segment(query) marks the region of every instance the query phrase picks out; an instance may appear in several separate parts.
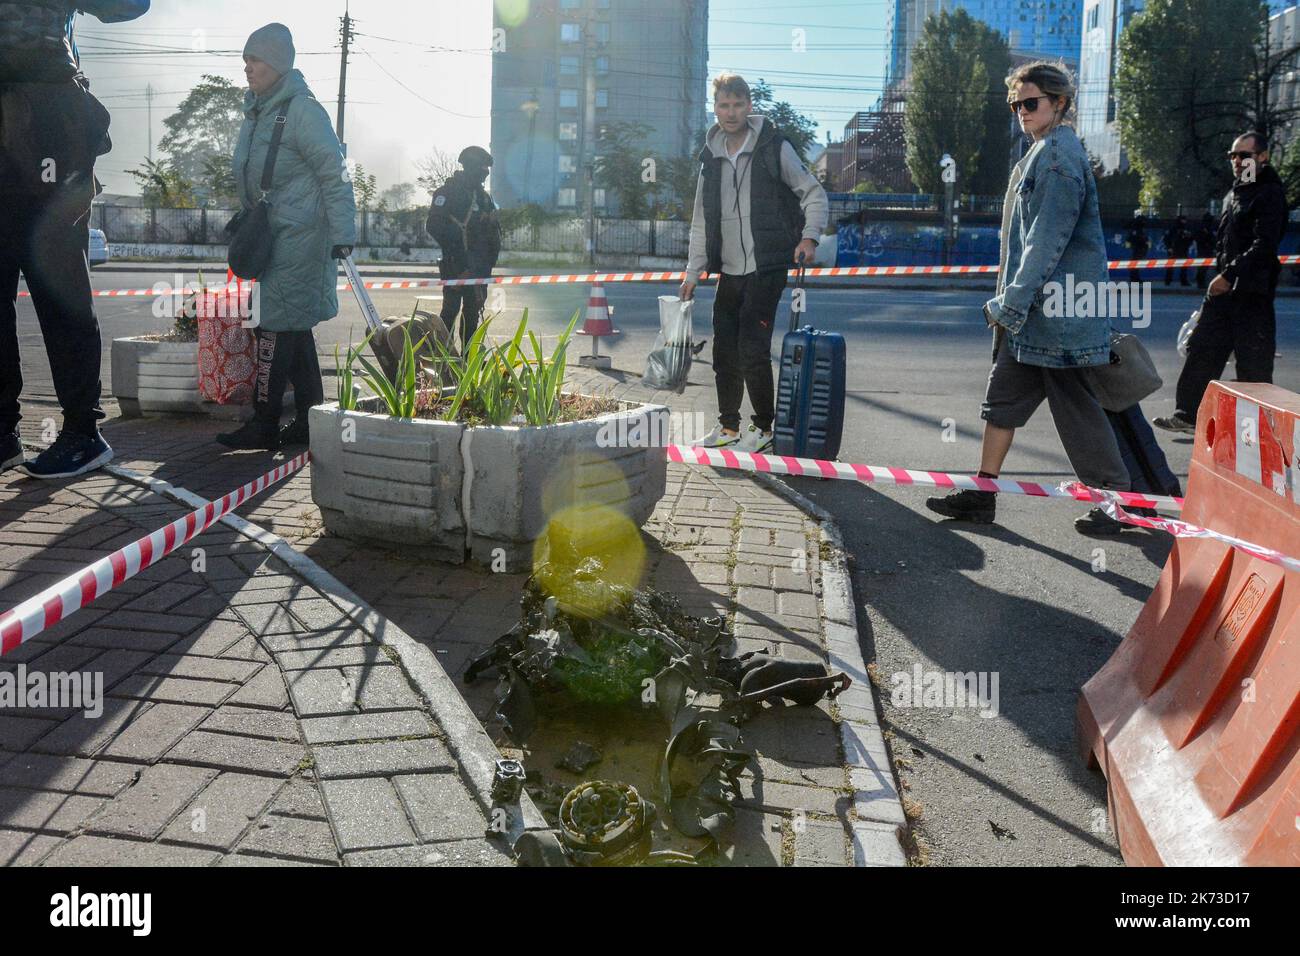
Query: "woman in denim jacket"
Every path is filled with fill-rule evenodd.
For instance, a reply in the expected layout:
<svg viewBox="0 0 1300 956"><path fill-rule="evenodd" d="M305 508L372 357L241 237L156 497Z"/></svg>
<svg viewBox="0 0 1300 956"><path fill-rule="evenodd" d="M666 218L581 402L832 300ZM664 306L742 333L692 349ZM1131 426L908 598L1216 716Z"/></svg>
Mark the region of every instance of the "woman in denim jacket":
<svg viewBox="0 0 1300 956"><path fill-rule="evenodd" d="M994 327L994 362L980 416L985 420L980 477L997 478L1016 433L1046 398L1063 445L1079 479L1089 486L1128 491L1129 477L1107 417L1088 384L1084 369L1109 362L1111 326L1102 309L1083 309L1089 315L1074 316L1074 290L1092 283L1094 304L1106 300L1100 292L1109 275L1095 182L1087 154L1069 123L1074 111L1075 93L1071 77L1060 65L1042 61L1018 67L1007 79L1010 105L1033 144L1013 170L1004 203L997 295L984 306L985 319ZM995 518L994 492L966 490L927 500L927 507L945 517L987 523ZM1116 534L1125 526L1095 508L1074 524L1084 534Z"/></svg>

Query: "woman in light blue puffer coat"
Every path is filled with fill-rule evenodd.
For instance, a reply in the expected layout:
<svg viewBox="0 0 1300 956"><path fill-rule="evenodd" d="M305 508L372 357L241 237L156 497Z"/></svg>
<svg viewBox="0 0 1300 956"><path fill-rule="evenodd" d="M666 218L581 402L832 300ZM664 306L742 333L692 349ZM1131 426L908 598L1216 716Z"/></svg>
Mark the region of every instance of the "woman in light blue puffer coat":
<svg viewBox="0 0 1300 956"><path fill-rule="evenodd" d="M302 74L293 67L295 53L289 29L274 22L253 33L244 49L245 73L250 87L245 99L245 114L232 163L242 208L251 210L261 197L260 181L278 114L287 106L284 130L268 195L273 239L271 261L259 282L253 317L257 338L257 371L253 419L237 431L217 436L218 441L232 448L271 449L308 442L308 409L325 399L312 328L338 314L337 260L348 256L355 241L355 201L342 149L327 113L308 88ZM294 386L296 416L292 424L279 431L283 395L288 382Z"/></svg>

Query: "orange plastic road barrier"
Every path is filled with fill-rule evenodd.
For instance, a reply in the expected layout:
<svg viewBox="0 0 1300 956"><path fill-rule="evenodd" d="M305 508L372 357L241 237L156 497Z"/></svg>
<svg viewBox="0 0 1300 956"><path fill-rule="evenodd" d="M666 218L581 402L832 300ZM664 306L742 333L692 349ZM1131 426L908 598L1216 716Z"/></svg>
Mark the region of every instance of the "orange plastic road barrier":
<svg viewBox="0 0 1300 956"><path fill-rule="evenodd" d="M1107 777L1110 819L1126 862L1132 865L1300 865L1300 572L1287 571L1218 541L1177 538L1155 589L1115 654L1084 687L1078 706L1079 743ZM1183 518L1296 556L1300 551L1300 396L1268 384L1212 383L1199 410Z"/></svg>

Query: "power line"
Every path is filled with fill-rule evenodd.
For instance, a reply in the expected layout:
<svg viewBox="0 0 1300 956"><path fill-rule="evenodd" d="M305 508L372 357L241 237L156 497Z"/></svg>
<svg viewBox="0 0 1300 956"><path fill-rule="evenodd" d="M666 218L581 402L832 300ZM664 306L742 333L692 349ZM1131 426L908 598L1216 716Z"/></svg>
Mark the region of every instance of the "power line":
<svg viewBox="0 0 1300 956"><path fill-rule="evenodd" d="M430 106L442 112L458 117L475 119L490 118L492 114L464 114L444 107L429 100L408 86L389 71L367 50L357 48L357 52L364 54L369 59L386 75L413 96Z"/></svg>

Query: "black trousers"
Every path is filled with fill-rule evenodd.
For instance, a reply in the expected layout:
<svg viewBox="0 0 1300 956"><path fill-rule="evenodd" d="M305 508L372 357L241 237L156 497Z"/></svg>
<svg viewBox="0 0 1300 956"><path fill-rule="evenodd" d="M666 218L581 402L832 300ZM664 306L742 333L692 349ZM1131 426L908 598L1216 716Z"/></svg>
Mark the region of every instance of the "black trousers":
<svg viewBox="0 0 1300 956"><path fill-rule="evenodd" d="M95 436L98 421L105 417L101 405L101 335L93 305L87 260L89 207L82 198L43 198L8 194L0 198L0 318L0 433L15 431L20 419L20 397L23 387L16 304L20 271L25 276L39 324L66 430Z"/></svg>
<svg viewBox="0 0 1300 956"><path fill-rule="evenodd" d="M1209 382L1222 376L1229 357L1235 354L1237 381L1272 383L1275 348L1275 319L1273 294L1231 293L1206 297L1202 304L1200 318L1188 342L1188 354L1177 384L1176 409L1186 418L1194 420Z"/></svg>
<svg viewBox="0 0 1300 956"><path fill-rule="evenodd" d="M305 420L310 408L324 401L323 384L312 331L272 332L258 328L256 332L257 370L254 398L254 420L277 427L282 413L284 392L287 384L293 383L297 418Z"/></svg>
<svg viewBox="0 0 1300 956"><path fill-rule="evenodd" d="M771 347L777 309L788 278L785 268L739 276L720 274L713 309L713 358L719 409L719 421L723 428L738 430L740 423L740 404L747 388L754 413L751 420L763 432L771 430L774 417L774 388Z"/></svg>
<svg viewBox="0 0 1300 956"><path fill-rule="evenodd" d="M477 330L485 306L487 294L485 285L443 287L443 304L439 316L455 341L455 322L458 314L464 316L461 332L461 354ZM440 277L445 280L459 278L461 273L440 266ZM486 277L492 273L489 271L482 276L475 273L475 277Z"/></svg>

